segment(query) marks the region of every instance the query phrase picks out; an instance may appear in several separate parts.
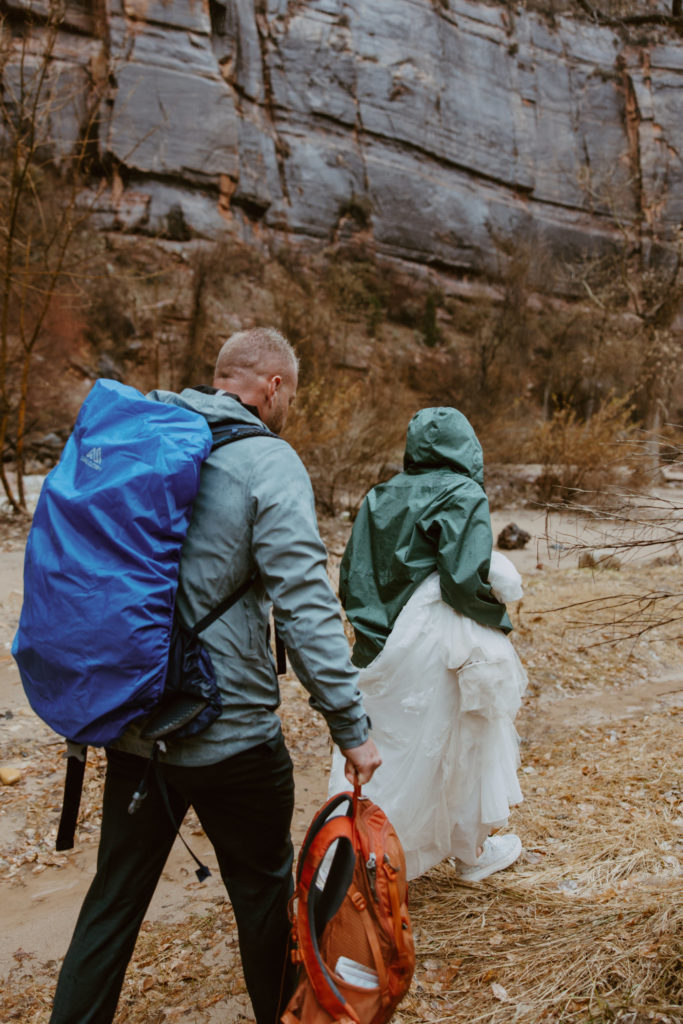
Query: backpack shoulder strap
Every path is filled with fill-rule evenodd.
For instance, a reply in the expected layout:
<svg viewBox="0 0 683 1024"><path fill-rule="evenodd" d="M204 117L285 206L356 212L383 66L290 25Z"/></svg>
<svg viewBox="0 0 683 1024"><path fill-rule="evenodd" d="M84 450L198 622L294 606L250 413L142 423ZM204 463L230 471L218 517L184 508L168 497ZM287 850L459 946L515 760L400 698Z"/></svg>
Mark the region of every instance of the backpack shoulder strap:
<svg viewBox="0 0 683 1024"><path fill-rule="evenodd" d="M353 875L356 857L353 840L353 827L349 817L342 815L324 821L309 842L298 872L296 930L298 953L318 1002L336 1021L345 1015L358 1024L358 1016L341 993L321 956L319 941L325 923L334 915L344 899ZM322 862L330 848L336 842L337 846L323 890L328 898L327 912L320 921L319 904L323 894L316 883Z"/></svg>
<svg viewBox="0 0 683 1024"><path fill-rule="evenodd" d="M211 452L228 443L249 437L266 436L279 440L283 440L279 435L270 430L264 425L234 422L236 423L219 424L211 427L213 438Z"/></svg>
<svg viewBox="0 0 683 1024"><path fill-rule="evenodd" d="M248 437L267 436L278 439L278 435L271 431L264 425L241 423L229 423L212 427L213 439L211 452L228 444ZM258 574L254 573L246 580L232 593L225 598L190 629L190 633L196 636L220 617L231 607L240 600L258 578Z"/></svg>
<svg viewBox="0 0 683 1024"><path fill-rule="evenodd" d="M217 619L222 616L225 612L242 598L254 583L258 577L258 573L254 573L249 577L233 592L225 598L192 627L189 631L192 635L196 636L204 630Z"/></svg>

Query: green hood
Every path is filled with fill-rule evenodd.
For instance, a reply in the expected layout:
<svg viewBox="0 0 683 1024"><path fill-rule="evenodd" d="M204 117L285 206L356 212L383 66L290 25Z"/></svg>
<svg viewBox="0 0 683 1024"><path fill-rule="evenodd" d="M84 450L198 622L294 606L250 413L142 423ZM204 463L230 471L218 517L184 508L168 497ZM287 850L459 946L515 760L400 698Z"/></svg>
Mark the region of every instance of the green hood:
<svg viewBox="0 0 683 1024"><path fill-rule="evenodd" d="M403 467L408 474L436 468L447 468L473 479L484 489L483 455L481 446L471 425L465 416L456 409L450 407L424 408L414 415L408 427Z"/></svg>
<svg viewBox="0 0 683 1024"><path fill-rule="evenodd" d="M488 580L492 543L489 507L483 487L483 457L481 447L467 418L454 408L424 408L413 417L408 428L404 462L405 471L373 489L364 499L340 566L340 598L357 637L352 660L363 668L381 652L400 612L420 583L435 571L439 573L442 599L456 610L482 624L508 631L512 628L504 607L493 595Z"/></svg>

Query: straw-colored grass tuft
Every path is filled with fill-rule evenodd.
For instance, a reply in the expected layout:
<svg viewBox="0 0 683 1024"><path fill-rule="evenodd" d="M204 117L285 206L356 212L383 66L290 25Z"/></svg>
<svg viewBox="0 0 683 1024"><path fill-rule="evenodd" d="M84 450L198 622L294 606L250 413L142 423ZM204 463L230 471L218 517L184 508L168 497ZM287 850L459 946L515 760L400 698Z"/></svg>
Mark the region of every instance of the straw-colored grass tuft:
<svg viewBox="0 0 683 1024"><path fill-rule="evenodd" d="M441 867L413 886L413 915L418 934L420 961L412 992L402 1005L398 1020L409 1021L515 1021L523 1024L541 1021L585 1022L618 1019L627 1012L640 1014L646 1019L681 1021L683 1010L683 912L680 883L666 879L655 889L644 889L635 897L611 899L607 904L572 896L539 879L532 888L522 874L519 885L514 875L474 887L456 883L452 869Z"/></svg>
<svg viewBox="0 0 683 1024"><path fill-rule="evenodd" d="M526 802L515 810L511 823L524 840L525 850L516 866L475 885L458 882L454 867L445 863L411 885L411 906L419 954L415 983L396 1020L405 1022L491 1022L582 1024L605 1022L681 1024L683 1020L683 876L681 872L683 773L680 757L681 709L672 708L631 722L627 720L576 730L569 720L562 736L552 733L524 746Z"/></svg>

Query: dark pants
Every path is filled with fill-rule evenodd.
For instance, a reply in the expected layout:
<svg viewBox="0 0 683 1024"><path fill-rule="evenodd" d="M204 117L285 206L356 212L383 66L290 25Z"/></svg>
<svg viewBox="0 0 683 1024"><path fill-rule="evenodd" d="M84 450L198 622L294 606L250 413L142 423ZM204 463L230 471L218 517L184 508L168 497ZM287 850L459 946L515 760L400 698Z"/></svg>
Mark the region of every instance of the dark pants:
<svg viewBox="0 0 683 1024"><path fill-rule="evenodd" d="M294 978L287 956L288 930L287 903L292 891L292 846L289 829L295 800L291 759L281 737L207 767L162 766L173 814L179 823L191 804L215 850L220 870L234 910L245 979L258 1024L276 1024L281 996L288 999ZM144 773L147 760L110 749L104 792L102 824L96 875L85 898L59 977L50 1024L111 1024L125 974L141 924L176 835L157 783L150 780L149 793L134 816L127 811L132 795Z"/></svg>

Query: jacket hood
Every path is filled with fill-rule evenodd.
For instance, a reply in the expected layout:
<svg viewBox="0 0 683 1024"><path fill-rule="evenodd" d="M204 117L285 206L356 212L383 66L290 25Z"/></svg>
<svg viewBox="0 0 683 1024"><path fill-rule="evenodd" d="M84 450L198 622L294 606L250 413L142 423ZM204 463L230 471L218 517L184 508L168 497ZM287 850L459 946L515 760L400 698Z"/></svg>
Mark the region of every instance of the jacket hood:
<svg viewBox="0 0 683 1024"><path fill-rule="evenodd" d="M198 413L205 417L212 428L225 424L236 423L245 423L264 426L259 417L233 395L208 389L185 388L181 393L159 390L151 391L147 397L154 400L176 405Z"/></svg>
<svg viewBox="0 0 683 1024"><path fill-rule="evenodd" d="M474 479L483 489L484 483L482 450L473 428L465 416L453 407L423 408L412 417L408 428L404 458L404 470L408 473L417 473L424 470L446 468Z"/></svg>

